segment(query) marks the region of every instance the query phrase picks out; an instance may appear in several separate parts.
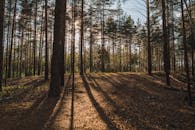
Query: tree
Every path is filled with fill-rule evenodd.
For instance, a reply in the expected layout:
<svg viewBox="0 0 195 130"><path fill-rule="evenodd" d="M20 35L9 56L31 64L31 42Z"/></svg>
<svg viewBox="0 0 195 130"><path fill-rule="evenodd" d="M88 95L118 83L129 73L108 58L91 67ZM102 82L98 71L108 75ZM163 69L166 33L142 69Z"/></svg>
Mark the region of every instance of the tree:
<svg viewBox="0 0 195 130"><path fill-rule="evenodd" d="M170 85L170 76L169 78L170 72L170 63L169 59L170 61L169 52L169 48L168 39L167 30L167 26L166 22L167 24L166 17L166 6L165 6L166 4L165 0L162 0L162 20L163 24L162 22L163 26L163 35L164 49L164 53L163 51L164 57L164 68L166 75L166 81L167 85Z"/></svg>
<svg viewBox="0 0 195 130"><path fill-rule="evenodd" d="M5 2L6 1L2 0L0 2L0 91L2 91L2 83L3 69L3 52L4 48L3 47L3 38L4 32L3 34L4 30L4 25L3 27L4 23L3 25L4 21L4 6Z"/></svg>
<svg viewBox="0 0 195 130"><path fill-rule="evenodd" d="M81 25L80 36L81 34L80 39L80 75L83 75L83 39L84 33L83 35L84 31L84 28L83 30L84 26L83 18L84 16L84 0L81 0Z"/></svg>
<svg viewBox="0 0 195 130"><path fill-rule="evenodd" d="M64 30L65 12L65 1L63 0L56 0L55 10L55 14L54 31L54 37L53 48L53 52L51 64L51 78L49 92L49 96L57 97L60 96L60 92L61 80L61 67L62 61L61 63L61 58L63 54L63 52L62 48L64 47L64 42L63 44L64 38Z"/></svg>
<svg viewBox="0 0 195 130"><path fill-rule="evenodd" d="M36 73L36 50L37 36L37 16L38 4L38 0L35 0L35 4L34 15L34 32L33 47L33 75L37 74Z"/></svg>
<svg viewBox="0 0 195 130"><path fill-rule="evenodd" d="M191 91L190 82L189 67L187 50L186 39L186 31L185 24L184 9L184 4L183 0L181 0L181 7L182 21L182 28L183 40L184 54L185 67L187 82L188 94L189 104L191 107L192 103Z"/></svg>
<svg viewBox="0 0 195 130"><path fill-rule="evenodd" d="M47 25L48 27L47 23L48 19L47 21L48 17L47 19L47 8L48 4L47 6L47 0L45 0L45 71L44 76L45 74L45 80L48 80L48 34Z"/></svg>
<svg viewBox="0 0 195 130"><path fill-rule="evenodd" d="M147 45L148 55L148 74L151 75L152 71L152 66L151 51L150 36L150 11L149 0L147 0L146 5L147 3L147 36L148 34L147 39L148 47Z"/></svg>

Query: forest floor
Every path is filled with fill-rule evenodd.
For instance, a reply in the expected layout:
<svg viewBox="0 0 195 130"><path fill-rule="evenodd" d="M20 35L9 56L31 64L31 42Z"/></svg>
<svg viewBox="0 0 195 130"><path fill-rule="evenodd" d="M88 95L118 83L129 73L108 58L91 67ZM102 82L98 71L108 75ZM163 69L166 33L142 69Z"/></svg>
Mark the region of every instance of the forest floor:
<svg viewBox="0 0 195 130"><path fill-rule="evenodd" d="M39 130L43 129L60 130L73 129L84 130L82 129L91 130L113 130L118 129L122 130L135 129L147 130L158 129L180 129L191 130L195 129L195 107L189 107L186 102L186 98L187 92L183 89L184 85L182 82L172 78L172 88L167 87L164 82L162 76L155 74L151 76L141 73L94 73L83 75L85 76L76 75L75 80L75 88L72 90L70 76L66 75L65 78L65 87L62 88L62 92L59 98L47 98L48 86L48 82L44 82L43 77L32 77L21 79L17 79L9 81L9 86L24 86L22 87L17 87L18 92L13 94L11 98L7 98L6 95L0 96L0 130Z"/></svg>

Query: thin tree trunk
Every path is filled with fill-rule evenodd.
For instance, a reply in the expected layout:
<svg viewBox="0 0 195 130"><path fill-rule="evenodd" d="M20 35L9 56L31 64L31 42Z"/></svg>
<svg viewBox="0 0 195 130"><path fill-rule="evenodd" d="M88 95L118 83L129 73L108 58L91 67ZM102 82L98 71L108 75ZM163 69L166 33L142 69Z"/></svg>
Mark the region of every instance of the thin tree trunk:
<svg viewBox="0 0 195 130"><path fill-rule="evenodd" d="M45 80L48 80L48 34L47 25L48 27L47 22L48 22L47 19L48 19L47 16L47 7L48 9L47 4L47 0L45 0L45 71L44 76L45 74Z"/></svg>
<svg viewBox="0 0 195 130"><path fill-rule="evenodd" d="M90 60L89 58L90 62L90 72L94 71L93 70L93 39L92 26L93 28L92 19L92 7L90 4Z"/></svg>
<svg viewBox="0 0 195 130"><path fill-rule="evenodd" d="M64 41L64 75L66 73L67 65L67 31L66 33L67 29L67 27L66 16L65 18L65 22L64 27L65 25L64 30L65 28ZM65 0L65 16L67 15L67 1Z"/></svg>
<svg viewBox="0 0 195 130"><path fill-rule="evenodd" d="M147 38L148 48L147 47L148 53L148 74L151 75L152 73L152 66L151 51L150 36L150 11L149 0L147 0L147 34L148 34Z"/></svg>
<svg viewBox="0 0 195 130"><path fill-rule="evenodd" d="M37 32L36 34L37 30L37 12L38 4L37 6L38 2L37 0L35 2L35 10L34 14L35 12L34 17L34 38L33 42L34 40L33 49L33 74L35 77L36 71L36 50L37 36Z"/></svg>
<svg viewBox="0 0 195 130"><path fill-rule="evenodd" d="M80 35L81 33L80 40L80 75L83 75L83 37L84 29L83 31L84 24L83 19L84 15L83 17L84 13L83 15L84 11L84 0L81 0L81 26Z"/></svg>
<svg viewBox="0 0 195 130"><path fill-rule="evenodd" d="M41 24L40 35L40 40L39 49L39 53L38 58L39 56L38 60L39 58L38 63L38 75L41 75L41 71L42 59L42 54L43 40L43 23L41 20ZM44 18L43 15L43 10L42 12L42 16L40 17Z"/></svg>
<svg viewBox="0 0 195 130"><path fill-rule="evenodd" d="M3 38L4 32L3 34L4 28L3 24L4 22L4 10L5 2L6 1L2 0L0 2L0 91L2 91L2 84L3 70L3 52L4 48L3 43Z"/></svg>
<svg viewBox="0 0 195 130"><path fill-rule="evenodd" d="M102 13L103 11L102 18L103 16L102 21L102 26L101 24L102 28L101 32L102 30L101 35L102 35L101 38L102 36L101 40L102 44L101 42L101 71L104 72L105 72L105 69L104 56L105 51L104 53L105 49L104 41L105 43L104 34L104 18L105 12L104 11L105 7L105 3L103 1L102 5L103 3L103 9Z"/></svg>
<svg viewBox="0 0 195 130"><path fill-rule="evenodd" d="M24 49L23 51L24 48L23 47L24 33L24 29L22 27L21 29L21 34L22 32L21 37L21 43L20 56L20 73L19 71L20 75L19 75L21 78L22 74L23 60L22 61L23 55L22 57L23 53Z"/></svg>
<svg viewBox="0 0 195 130"><path fill-rule="evenodd" d="M74 92L75 86L75 73L74 75L75 71L75 12L76 4L76 0L73 0L72 5L72 35L71 39L72 37L71 42L71 66L72 80L72 88Z"/></svg>
<svg viewBox="0 0 195 130"><path fill-rule="evenodd" d="M15 75L15 69L16 65L15 67L16 63L16 60L15 62L16 56L16 37L14 37L13 48L13 55L12 68L12 76L14 79ZM15 29L14 28L14 30L15 30Z"/></svg>
<svg viewBox="0 0 195 130"><path fill-rule="evenodd" d="M10 33L11 19L11 8L12 2L13 1L9 0L9 9L8 22L7 33L7 37L6 52L6 62L5 60L6 64L5 62L6 69L5 76L5 87L7 84L8 70L8 62L9 48L10 37Z"/></svg>

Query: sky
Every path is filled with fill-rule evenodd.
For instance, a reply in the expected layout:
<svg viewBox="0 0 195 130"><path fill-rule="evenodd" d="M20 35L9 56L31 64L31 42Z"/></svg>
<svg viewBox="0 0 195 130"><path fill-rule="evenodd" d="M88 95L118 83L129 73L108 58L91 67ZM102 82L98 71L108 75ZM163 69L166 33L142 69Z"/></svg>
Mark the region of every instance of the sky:
<svg viewBox="0 0 195 130"><path fill-rule="evenodd" d="M145 23L146 19L146 10L145 1L143 0L126 0L126 2L124 3L122 3L122 7L125 13L126 13L130 15L131 15L135 22L136 22L138 18L140 19L141 23Z"/></svg>

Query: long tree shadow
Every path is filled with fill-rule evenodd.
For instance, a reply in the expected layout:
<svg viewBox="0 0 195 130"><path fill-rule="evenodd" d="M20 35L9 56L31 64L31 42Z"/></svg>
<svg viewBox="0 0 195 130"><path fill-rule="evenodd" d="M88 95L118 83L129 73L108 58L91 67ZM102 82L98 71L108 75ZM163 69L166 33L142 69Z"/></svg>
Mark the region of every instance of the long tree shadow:
<svg viewBox="0 0 195 130"><path fill-rule="evenodd" d="M96 100L93 95L91 91L90 87L85 77L86 76L82 76L83 83L87 92L88 96L89 96L90 100L98 113L103 121L106 123L108 128L112 130L117 130L118 128L117 129L116 124L113 123L106 114L104 110Z"/></svg>
<svg viewBox="0 0 195 130"><path fill-rule="evenodd" d="M18 123L16 125L11 127L10 129L29 130L34 130L49 129L49 127L54 121L54 120L59 112L61 108L62 102L62 101L65 97L67 89L66 91L62 91L61 97L49 97L47 96L47 92L41 94L29 109L25 110L22 114L20 118L17 119L19 120ZM60 104L57 110L58 111L54 111L54 108L56 108L57 103L61 103ZM69 79L68 78L67 85L69 81Z"/></svg>
<svg viewBox="0 0 195 130"><path fill-rule="evenodd" d="M34 103L31 108L24 112L21 118L17 119L19 120L19 123L11 129L15 129L26 130L26 129L31 130L41 130L47 122L54 109L59 98L51 98L47 97L47 94L46 94L43 96Z"/></svg>
<svg viewBox="0 0 195 130"><path fill-rule="evenodd" d="M71 92L69 85L70 87L70 83L71 75L69 75L65 85L65 87L66 88L62 89L62 96L60 97L60 101L58 102L60 102L58 106L56 111L55 112L51 117L47 123L44 127L46 129L51 129L52 125L54 124L55 120L59 115L63 108L62 107L64 103L65 103L67 99L69 94L70 94L70 90Z"/></svg>
<svg viewBox="0 0 195 130"><path fill-rule="evenodd" d="M70 118L70 127L69 127L70 130L73 130L74 129L74 99L76 98L74 96L75 95L75 83L74 84L71 84L72 87L72 100L71 100L71 118ZM73 79L72 79L73 80ZM74 82L74 81L73 81Z"/></svg>
<svg viewBox="0 0 195 130"><path fill-rule="evenodd" d="M146 129L153 129L152 127L140 120L138 116L135 114L131 114L127 111L133 111L135 110L131 110L131 107L127 108L120 105L116 102L112 100L110 96L109 96L107 91L103 90L101 86L92 75L88 74L90 75L87 76L88 80L95 82L91 84L89 84L93 86L93 88L102 93L106 100L104 101L108 101L115 109L116 110L112 113L118 116L125 121L129 120L130 119L134 119L129 122L129 123L138 129L141 129L143 125ZM102 75L97 78L100 79L111 84L112 86L112 90L115 90L113 94L111 91L112 95L118 96L117 97L118 99L122 99L124 98L123 95L129 95L129 93L131 89L125 89L128 87L124 86L122 86L126 88L122 90L121 89L121 82L117 82L110 77L104 76L103 77ZM124 103L121 104L129 105L133 105L131 104L130 104L124 100L120 100ZM122 82L126 82L128 81L124 81ZM136 102L135 103L136 105Z"/></svg>

